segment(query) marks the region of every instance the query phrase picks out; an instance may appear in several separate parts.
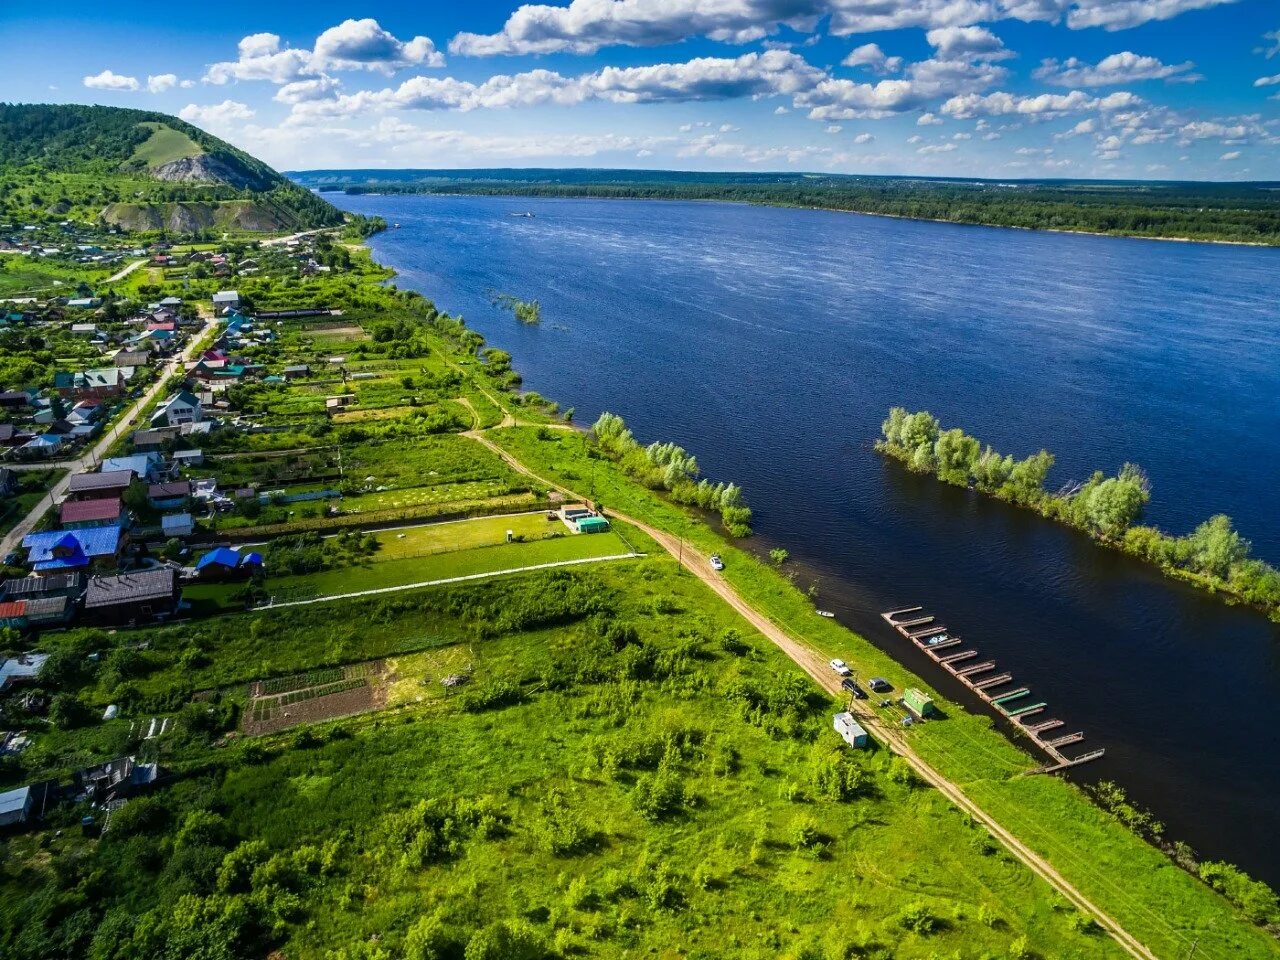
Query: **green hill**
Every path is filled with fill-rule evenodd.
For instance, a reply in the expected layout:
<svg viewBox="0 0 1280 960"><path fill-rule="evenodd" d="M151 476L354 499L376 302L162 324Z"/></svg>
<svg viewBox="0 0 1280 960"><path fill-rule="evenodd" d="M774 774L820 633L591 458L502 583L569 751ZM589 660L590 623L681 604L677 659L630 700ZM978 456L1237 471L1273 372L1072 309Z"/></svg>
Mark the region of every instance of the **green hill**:
<svg viewBox="0 0 1280 960"><path fill-rule="evenodd" d="M190 232L207 229L241 232L274 231L309 228L343 222L341 212L311 192L296 185L259 160L183 120L156 112L100 106L0 104L0 209L7 219L37 220L53 218L100 222L134 231Z"/></svg>

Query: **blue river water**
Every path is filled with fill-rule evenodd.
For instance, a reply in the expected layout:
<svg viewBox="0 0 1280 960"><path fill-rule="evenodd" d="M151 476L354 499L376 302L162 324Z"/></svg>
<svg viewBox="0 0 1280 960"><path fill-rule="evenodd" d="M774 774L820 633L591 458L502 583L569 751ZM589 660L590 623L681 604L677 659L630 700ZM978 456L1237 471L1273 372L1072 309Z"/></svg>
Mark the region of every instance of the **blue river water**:
<svg viewBox="0 0 1280 960"><path fill-rule="evenodd" d="M959 701L976 709L975 699L887 629L878 612L920 603L1001 664L1107 756L1073 775L1117 781L1168 825L1168 835L1280 885L1280 766L1275 708L1280 702L1280 629L1255 612L1226 605L1034 515L906 473L869 447L889 405L923 408L1018 457L1045 446L1057 455L1053 486L1134 460L1153 481L1147 520L1179 534L1214 513L1229 513L1261 557L1280 564L1280 519L1274 486L1280 466L1280 251L991 229L812 211L687 202L364 196L336 198L343 207L401 224L371 240L377 258L400 271L399 285L418 290L511 353L529 388L573 408L583 424L607 409L623 415L640 440L675 440L697 454L705 474L741 483L756 513L757 547L787 546L805 583L818 581L820 603ZM529 328L490 304L495 291L542 302L542 325Z"/></svg>

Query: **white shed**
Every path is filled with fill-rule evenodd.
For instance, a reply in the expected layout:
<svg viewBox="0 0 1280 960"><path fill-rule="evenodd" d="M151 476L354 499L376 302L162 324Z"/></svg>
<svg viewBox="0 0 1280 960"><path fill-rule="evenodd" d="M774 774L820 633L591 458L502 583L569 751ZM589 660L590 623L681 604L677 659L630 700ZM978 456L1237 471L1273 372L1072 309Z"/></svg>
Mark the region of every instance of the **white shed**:
<svg viewBox="0 0 1280 960"><path fill-rule="evenodd" d="M860 726L849 712L842 712L835 715L833 719L833 726L837 733L851 746L855 748L862 748L866 746L868 741L868 733Z"/></svg>

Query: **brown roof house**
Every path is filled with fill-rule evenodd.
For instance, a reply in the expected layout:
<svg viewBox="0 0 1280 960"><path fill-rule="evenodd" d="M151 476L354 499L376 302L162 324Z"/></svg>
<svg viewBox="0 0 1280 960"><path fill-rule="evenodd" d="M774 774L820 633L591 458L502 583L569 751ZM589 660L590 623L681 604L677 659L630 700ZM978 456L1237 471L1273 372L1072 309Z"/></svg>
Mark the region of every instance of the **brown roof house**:
<svg viewBox="0 0 1280 960"><path fill-rule="evenodd" d="M154 619L172 614L177 609L180 595L175 571L167 567L162 567L112 576L91 578L85 595L84 608L86 618L102 624L120 624Z"/></svg>

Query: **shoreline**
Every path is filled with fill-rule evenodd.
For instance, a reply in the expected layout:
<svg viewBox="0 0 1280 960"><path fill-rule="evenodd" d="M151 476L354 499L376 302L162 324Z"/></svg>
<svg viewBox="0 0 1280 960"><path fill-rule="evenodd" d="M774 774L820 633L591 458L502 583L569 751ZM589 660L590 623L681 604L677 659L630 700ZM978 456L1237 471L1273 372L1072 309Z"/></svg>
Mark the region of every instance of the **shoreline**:
<svg viewBox="0 0 1280 960"><path fill-rule="evenodd" d="M1118 232L1114 233L1054 227L1038 227L992 223L976 220L956 220L828 206L703 197L648 197L606 196L587 193L569 193L559 196L517 191L485 193L442 189L438 190L381 192L367 191L351 194L341 190L318 192L321 197L327 192L349 196L390 197L433 196L551 200L587 200L722 204L834 213L954 226L973 227L1041 233L1129 240L1145 240L1162 242L1262 249L1280 249L1280 238L1274 243L1255 241L1214 239L1182 236L1163 236Z"/></svg>

